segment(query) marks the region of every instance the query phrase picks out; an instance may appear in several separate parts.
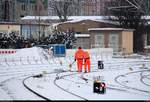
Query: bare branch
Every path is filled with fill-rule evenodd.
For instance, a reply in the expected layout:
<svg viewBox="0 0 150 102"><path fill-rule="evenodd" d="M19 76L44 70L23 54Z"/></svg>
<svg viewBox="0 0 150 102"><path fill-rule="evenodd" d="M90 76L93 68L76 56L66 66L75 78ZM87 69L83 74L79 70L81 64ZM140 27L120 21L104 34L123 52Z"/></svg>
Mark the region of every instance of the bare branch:
<svg viewBox="0 0 150 102"><path fill-rule="evenodd" d="M126 0L127 2L137 9L139 9L139 7L138 7L128 0Z"/></svg>
<svg viewBox="0 0 150 102"><path fill-rule="evenodd" d="M76 3L75 0L54 0L50 2L52 3L49 5L49 6L55 10L55 12L60 19L61 23L62 22L66 21L68 17L72 15L77 7L78 6L72 6L77 4Z"/></svg>

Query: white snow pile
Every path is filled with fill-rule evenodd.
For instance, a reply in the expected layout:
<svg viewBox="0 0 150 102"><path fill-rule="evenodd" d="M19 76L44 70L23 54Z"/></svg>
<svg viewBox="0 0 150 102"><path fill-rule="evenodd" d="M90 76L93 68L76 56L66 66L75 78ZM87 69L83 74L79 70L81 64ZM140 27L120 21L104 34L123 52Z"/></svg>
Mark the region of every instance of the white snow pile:
<svg viewBox="0 0 150 102"><path fill-rule="evenodd" d="M50 57L47 52L43 49L39 47L34 47L30 48L18 49L16 49L16 53L8 54L1 54L0 57L0 61L3 62L7 62L5 63L10 62L12 63L13 62L23 62L21 63L27 62L32 63L33 61L33 63L38 61L45 60L46 60Z"/></svg>
<svg viewBox="0 0 150 102"><path fill-rule="evenodd" d="M40 52L41 54L41 49L37 47L32 47L34 48L29 48L21 49L17 51L16 56L36 56L38 57L39 55ZM33 55L31 55L31 54L32 54Z"/></svg>

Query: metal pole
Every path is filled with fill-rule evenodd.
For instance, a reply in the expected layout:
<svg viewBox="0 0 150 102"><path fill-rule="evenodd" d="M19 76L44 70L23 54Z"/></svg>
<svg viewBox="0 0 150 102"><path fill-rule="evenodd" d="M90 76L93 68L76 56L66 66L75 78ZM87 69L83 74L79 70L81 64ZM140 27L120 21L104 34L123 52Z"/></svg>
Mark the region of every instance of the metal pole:
<svg viewBox="0 0 150 102"><path fill-rule="evenodd" d="M39 26L39 42L40 40L40 15L39 18L39 22L38 20Z"/></svg>
<svg viewBox="0 0 150 102"><path fill-rule="evenodd" d="M41 22L40 15L40 8L41 10L40 5L38 5L38 14L39 18L38 18L39 30L39 42L40 40L41 33L40 35L41 32L40 31L40 25L41 27L40 20Z"/></svg>

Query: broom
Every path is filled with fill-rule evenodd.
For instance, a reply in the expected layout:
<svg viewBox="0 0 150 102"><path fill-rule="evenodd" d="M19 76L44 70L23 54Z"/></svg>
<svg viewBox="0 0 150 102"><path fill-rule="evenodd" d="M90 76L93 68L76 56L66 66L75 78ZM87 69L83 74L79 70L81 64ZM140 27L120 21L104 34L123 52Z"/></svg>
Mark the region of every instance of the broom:
<svg viewBox="0 0 150 102"><path fill-rule="evenodd" d="M76 62L74 61L70 64L69 65L69 71L71 71L72 65Z"/></svg>

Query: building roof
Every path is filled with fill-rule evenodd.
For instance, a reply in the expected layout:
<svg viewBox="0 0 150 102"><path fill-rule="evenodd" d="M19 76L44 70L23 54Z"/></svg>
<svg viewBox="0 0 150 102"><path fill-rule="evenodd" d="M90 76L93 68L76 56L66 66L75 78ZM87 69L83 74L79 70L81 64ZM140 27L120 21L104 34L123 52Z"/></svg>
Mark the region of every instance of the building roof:
<svg viewBox="0 0 150 102"><path fill-rule="evenodd" d="M70 16L69 15L68 20L83 20L88 19L93 20L91 19L96 20L102 19L100 20L104 19L108 19L108 16ZM57 16L26 16L22 18L22 20L26 20L37 19L37 21L40 17L41 20L59 20L59 17Z"/></svg>
<svg viewBox="0 0 150 102"><path fill-rule="evenodd" d="M110 16L69 16L68 19L68 21L59 23L59 24L66 23L74 23L79 22L85 20L93 20L94 21L107 23L112 24L118 25L119 23L115 21L110 21L109 18L110 20ZM23 20L40 20L38 19L43 20L59 20L59 17L57 16L26 16L20 19ZM150 20L150 16L142 16L142 19ZM148 21L148 24L150 24L150 21ZM113 17L115 16L111 16L111 18Z"/></svg>
<svg viewBox="0 0 150 102"><path fill-rule="evenodd" d="M20 25L20 23L16 22L0 22L0 24L7 25Z"/></svg>
<svg viewBox="0 0 150 102"><path fill-rule="evenodd" d="M91 28L87 30L90 31L134 31L134 29L130 29L118 28Z"/></svg>
<svg viewBox="0 0 150 102"><path fill-rule="evenodd" d="M118 25L118 23L116 22L110 21L103 19L105 20L101 19L77 19L79 20L74 20L58 23L61 24L72 23L76 23L81 22L87 20L89 20L97 22L101 22L111 24Z"/></svg>
<svg viewBox="0 0 150 102"><path fill-rule="evenodd" d="M147 49L150 49L150 45L148 45L143 48Z"/></svg>
<svg viewBox="0 0 150 102"><path fill-rule="evenodd" d="M107 21L108 23L108 16L70 16L69 18L68 16L68 21L66 21L66 23L70 22L71 23L79 22L85 20L102 21L101 22L104 21L102 22L106 22ZM20 19L23 20L40 20L38 19L43 20L59 20L59 17L57 16L26 16Z"/></svg>
<svg viewBox="0 0 150 102"><path fill-rule="evenodd" d="M100 20L105 19L105 20L110 18L110 16L70 16L69 15L68 20L81 20L85 19L96 20ZM39 18L40 17L40 19L47 20L54 19L60 19L58 18L60 17L56 16L26 16L22 18L22 20L35 19L39 19ZM145 19L150 20L150 16L142 16L142 19ZM111 16L112 19L112 17L117 18L115 16Z"/></svg>
<svg viewBox="0 0 150 102"><path fill-rule="evenodd" d="M90 37L90 35L88 34L75 34L75 37L79 38L80 37Z"/></svg>
<svg viewBox="0 0 150 102"><path fill-rule="evenodd" d="M24 25L39 25L38 23L29 23L25 22L27 23L23 22L0 22L0 25L19 25L17 26ZM48 26L51 24L47 23L40 23L40 25L41 25Z"/></svg>

